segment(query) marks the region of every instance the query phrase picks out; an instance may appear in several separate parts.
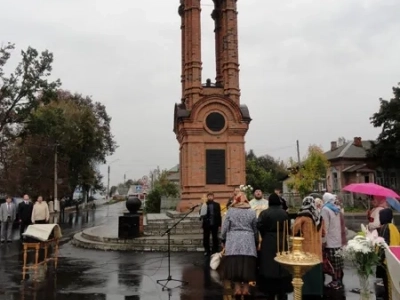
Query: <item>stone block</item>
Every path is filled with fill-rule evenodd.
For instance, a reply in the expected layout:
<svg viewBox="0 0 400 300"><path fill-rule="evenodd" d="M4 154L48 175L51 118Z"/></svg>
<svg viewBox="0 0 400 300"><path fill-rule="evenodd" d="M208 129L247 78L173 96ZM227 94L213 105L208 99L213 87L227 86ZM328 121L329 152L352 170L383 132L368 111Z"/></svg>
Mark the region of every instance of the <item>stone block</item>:
<svg viewBox="0 0 400 300"><path fill-rule="evenodd" d="M119 217L118 230L118 235L119 239L131 239L136 238L140 236L140 216L138 215L124 215L126 216L121 216Z"/></svg>

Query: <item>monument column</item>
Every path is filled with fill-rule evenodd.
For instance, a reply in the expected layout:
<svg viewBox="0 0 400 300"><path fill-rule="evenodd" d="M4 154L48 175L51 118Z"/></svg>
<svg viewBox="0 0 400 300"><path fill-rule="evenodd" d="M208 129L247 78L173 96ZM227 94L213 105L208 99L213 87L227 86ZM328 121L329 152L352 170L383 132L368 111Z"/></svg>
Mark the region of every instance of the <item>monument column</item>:
<svg viewBox="0 0 400 300"><path fill-rule="evenodd" d="M180 7L182 38L182 51L183 55L181 63L183 64L182 93L183 104L175 104L174 113L174 125L173 130L179 143L181 200L176 209L180 211L185 211L190 207L202 201L203 195L210 191L214 193L216 201L225 203L232 193L233 189L241 184L245 184L246 173L245 162L245 136L251 120L247 106L240 102L238 47L237 20L236 0L214 0L214 10L212 14L215 25L214 37L215 41L215 58L216 66L215 75L216 83L212 84L211 79L202 84L201 33L201 0L180 0Z"/></svg>
<svg viewBox="0 0 400 300"><path fill-rule="evenodd" d="M216 70L216 86L221 88L223 84L222 67L222 61L223 51L222 47L223 41L223 30L222 9L221 0L214 0L214 9L211 15L214 21L215 27L214 31L215 33L215 48Z"/></svg>
<svg viewBox="0 0 400 300"><path fill-rule="evenodd" d="M185 54L186 75L185 79L186 83L185 96L186 94L186 106L190 107L200 99L202 88L201 71L202 73L201 50L201 9L200 0L184 0L185 12L184 11L185 19L185 48L186 56Z"/></svg>
<svg viewBox="0 0 400 300"><path fill-rule="evenodd" d="M237 6L236 4L237 0L223 0L222 16L224 24L223 37L223 50L224 54L222 72L223 70L224 94L232 99L235 103L239 103L240 94L239 81L239 68L238 45L238 36L237 13Z"/></svg>
<svg viewBox="0 0 400 300"><path fill-rule="evenodd" d="M182 93L182 97L184 97L185 91L185 75L186 77L185 70L185 59L186 51L185 49L186 45L185 41L186 37L185 24L185 11L184 0L180 0L180 5L178 9L178 12L181 18L181 75Z"/></svg>

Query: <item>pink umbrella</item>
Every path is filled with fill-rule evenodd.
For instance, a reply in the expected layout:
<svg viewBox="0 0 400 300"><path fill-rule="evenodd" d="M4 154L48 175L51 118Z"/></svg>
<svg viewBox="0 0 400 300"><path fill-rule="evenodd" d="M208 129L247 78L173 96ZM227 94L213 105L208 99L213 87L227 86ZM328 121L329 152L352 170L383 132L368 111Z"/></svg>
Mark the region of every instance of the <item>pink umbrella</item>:
<svg viewBox="0 0 400 300"><path fill-rule="evenodd" d="M350 192L368 195L385 197L396 198L400 198L400 196L392 190L376 184L372 183L360 183L358 184L350 184L343 188L343 190Z"/></svg>

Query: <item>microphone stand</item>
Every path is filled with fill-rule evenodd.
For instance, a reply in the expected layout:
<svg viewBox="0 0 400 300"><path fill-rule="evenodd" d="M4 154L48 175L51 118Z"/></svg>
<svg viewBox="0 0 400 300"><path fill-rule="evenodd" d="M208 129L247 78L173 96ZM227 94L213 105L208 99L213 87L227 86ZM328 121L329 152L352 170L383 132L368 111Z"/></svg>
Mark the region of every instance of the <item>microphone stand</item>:
<svg viewBox="0 0 400 300"><path fill-rule="evenodd" d="M157 279L156 283L162 286L162 290L171 290L168 287L169 282L177 282L182 284L175 287L176 288L181 287L189 284L187 283L189 282L181 280L173 279L171 275L171 249L170 251L171 240L170 236L171 234L171 230L175 228L178 224L188 217L188 215L192 213L197 206L192 206L194 207L190 208L188 212L162 234L161 237L167 235L167 243L168 249L167 247L168 265L168 274L167 278L158 280Z"/></svg>

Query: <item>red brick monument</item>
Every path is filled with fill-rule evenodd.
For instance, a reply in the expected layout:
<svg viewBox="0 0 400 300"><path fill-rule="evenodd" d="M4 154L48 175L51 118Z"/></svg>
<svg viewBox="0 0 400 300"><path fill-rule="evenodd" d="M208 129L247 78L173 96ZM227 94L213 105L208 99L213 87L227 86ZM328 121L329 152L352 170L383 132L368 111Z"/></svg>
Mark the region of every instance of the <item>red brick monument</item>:
<svg viewBox="0 0 400 300"><path fill-rule="evenodd" d="M199 202L203 194L209 191L214 192L216 201L227 202L233 191L234 187L245 183L245 136L251 120L247 106L240 103L239 72L237 11L236 0L214 0L214 9L212 16L215 22L215 46L216 76L214 84L209 78L203 84L202 79L201 38L201 0L180 0L179 13L181 18L182 68L181 80L182 86L182 96L181 103L175 105L174 120L174 131L180 146L180 172L181 200L177 208L180 212Z"/></svg>

